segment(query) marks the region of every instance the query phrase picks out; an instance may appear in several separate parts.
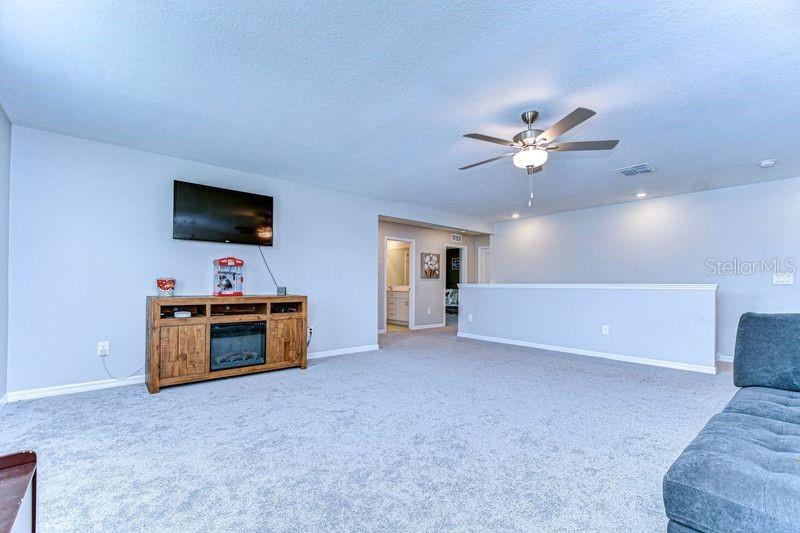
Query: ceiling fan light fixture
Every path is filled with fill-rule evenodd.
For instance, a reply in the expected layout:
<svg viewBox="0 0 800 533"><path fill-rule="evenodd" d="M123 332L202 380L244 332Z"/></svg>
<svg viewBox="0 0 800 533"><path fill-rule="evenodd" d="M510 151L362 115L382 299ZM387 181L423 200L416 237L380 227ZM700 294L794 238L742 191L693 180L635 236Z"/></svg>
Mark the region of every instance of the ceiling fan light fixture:
<svg viewBox="0 0 800 533"><path fill-rule="evenodd" d="M542 165L547 161L548 157L547 151L539 149L533 147L529 147L519 151L513 157L513 161L514 165L520 168L537 167Z"/></svg>

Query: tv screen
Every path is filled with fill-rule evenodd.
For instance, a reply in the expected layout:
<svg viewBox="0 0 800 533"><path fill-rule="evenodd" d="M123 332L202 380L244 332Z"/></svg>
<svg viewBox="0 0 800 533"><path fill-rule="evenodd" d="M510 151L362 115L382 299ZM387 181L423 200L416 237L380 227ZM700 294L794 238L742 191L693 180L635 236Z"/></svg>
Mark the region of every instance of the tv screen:
<svg viewBox="0 0 800 533"><path fill-rule="evenodd" d="M173 222L173 239L179 239L272 246L273 241L273 197L184 182L175 180L174 185Z"/></svg>

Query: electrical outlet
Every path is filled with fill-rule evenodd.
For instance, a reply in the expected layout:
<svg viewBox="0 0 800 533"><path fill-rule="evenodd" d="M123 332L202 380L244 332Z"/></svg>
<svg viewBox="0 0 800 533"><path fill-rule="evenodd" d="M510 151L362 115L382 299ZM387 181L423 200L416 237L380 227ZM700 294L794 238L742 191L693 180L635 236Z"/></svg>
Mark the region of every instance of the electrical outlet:
<svg viewBox="0 0 800 533"><path fill-rule="evenodd" d="M97 341L97 355L102 357L103 356L108 356L110 353L110 345L109 341Z"/></svg>
<svg viewBox="0 0 800 533"><path fill-rule="evenodd" d="M601 333L604 335L609 335L610 333L610 326L606 324L604 324L603 326L602 324Z"/></svg>
<svg viewBox="0 0 800 533"><path fill-rule="evenodd" d="M467 316L468 322L472 322L473 320L473 316L472 314L468 314Z"/></svg>
<svg viewBox="0 0 800 533"><path fill-rule="evenodd" d="M432 314L432 310L431 308L427 308L427 315L431 315Z"/></svg>

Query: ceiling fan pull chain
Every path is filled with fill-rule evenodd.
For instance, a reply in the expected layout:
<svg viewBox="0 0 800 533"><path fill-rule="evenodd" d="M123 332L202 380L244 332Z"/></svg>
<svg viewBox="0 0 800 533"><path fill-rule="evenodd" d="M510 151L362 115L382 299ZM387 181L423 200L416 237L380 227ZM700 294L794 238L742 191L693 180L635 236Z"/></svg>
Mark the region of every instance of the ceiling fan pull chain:
<svg viewBox="0 0 800 533"><path fill-rule="evenodd" d="M532 207L533 200L534 196L533 189L533 182L534 178L532 174L528 176L529 190L529 194L528 207Z"/></svg>

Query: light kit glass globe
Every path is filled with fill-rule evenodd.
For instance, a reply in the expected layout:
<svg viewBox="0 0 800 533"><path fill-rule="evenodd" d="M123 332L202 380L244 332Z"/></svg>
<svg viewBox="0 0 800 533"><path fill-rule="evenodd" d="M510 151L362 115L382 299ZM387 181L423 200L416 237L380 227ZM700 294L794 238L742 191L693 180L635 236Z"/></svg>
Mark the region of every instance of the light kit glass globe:
<svg viewBox="0 0 800 533"><path fill-rule="evenodd" d="M513 157L513 161L514 165L520 168L535 167L543 165L548 159L548 151L530 147L519 151Z"/></svg>

